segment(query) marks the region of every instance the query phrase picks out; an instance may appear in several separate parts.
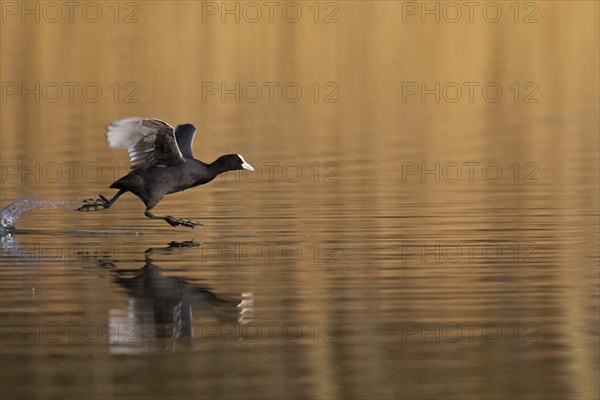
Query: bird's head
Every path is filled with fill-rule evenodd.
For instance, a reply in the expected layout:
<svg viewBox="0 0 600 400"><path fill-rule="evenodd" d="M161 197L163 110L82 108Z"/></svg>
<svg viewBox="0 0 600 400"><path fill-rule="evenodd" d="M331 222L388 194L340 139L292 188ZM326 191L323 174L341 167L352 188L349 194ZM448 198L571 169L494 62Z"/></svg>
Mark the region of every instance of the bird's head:
<svg viewBox="0 0 600 400"><path fill-rule="evenodd" d="M217 159L218 164L226 171L237 170L245 170L254 171L254 168L248 163L245 160L241 155L237 154L231 154L222 156Z"/></svg>

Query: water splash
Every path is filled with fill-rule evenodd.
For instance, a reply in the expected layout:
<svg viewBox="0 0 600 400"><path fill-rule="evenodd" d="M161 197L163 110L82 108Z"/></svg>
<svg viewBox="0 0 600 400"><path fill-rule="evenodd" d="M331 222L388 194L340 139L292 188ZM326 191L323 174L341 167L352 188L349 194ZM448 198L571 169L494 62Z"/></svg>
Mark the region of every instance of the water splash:
<svg viewBox="0 0 600 400"><path fill-rule="evenodd" d="M16 223L20 216L26 212L33 209L45 209L68 208L72 208L79 203L63 201L37 200L21 199L23 200L18 200L10 204L0 211L0 234L1 236L12 234L16 229Z"/></svg>

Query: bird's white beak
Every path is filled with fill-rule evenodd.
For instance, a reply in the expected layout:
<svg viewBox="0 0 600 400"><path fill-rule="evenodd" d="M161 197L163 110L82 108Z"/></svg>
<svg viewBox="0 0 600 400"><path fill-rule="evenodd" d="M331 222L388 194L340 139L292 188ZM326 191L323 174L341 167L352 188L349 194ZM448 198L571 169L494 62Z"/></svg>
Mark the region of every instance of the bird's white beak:
<svg viewBox="0 0 600 400"><path fill-rule="evenodd" d="M240 159L242 162L241 167L246 170L253 171L254 171L254 168L248 163L246 161L240 154L237 154Z"/></svg>

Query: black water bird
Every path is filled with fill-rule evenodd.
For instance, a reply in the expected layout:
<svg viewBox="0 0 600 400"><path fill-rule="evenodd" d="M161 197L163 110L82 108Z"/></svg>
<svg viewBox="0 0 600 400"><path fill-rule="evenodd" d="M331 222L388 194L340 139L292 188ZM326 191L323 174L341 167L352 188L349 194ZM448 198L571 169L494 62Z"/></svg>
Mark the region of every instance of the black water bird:
<svg viewBox="0 0 600 400"><path fill-rule="evenodd" d="M209 165L193 158L192 143L196 130L192 124L181 124L175 130L167 123L161 120L132 117L113 122L106 129L106 139L111 148L127 148L131 159L131 172L109 186L119 190L111 200L99 194L99 199L82 200L85 204L76 211L96 211L109 208L124 193L131 192L140 198L146 206L145 217L164 220L172 226L180 225L193 228L201 223L178 218L153 214L150 210L158 204L165 195L182 191L211 181L220 174L228 171L244 169L254 171L253 167L239 154L223 155Z"/></svg>

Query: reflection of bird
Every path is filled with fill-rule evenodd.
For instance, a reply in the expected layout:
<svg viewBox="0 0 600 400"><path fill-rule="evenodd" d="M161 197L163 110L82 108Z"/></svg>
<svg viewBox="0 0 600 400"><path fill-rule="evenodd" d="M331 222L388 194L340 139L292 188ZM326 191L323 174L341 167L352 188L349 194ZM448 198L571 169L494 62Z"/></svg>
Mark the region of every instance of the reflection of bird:
<svg viewBox="0 0 600 400"><path fill-rule="evenodd" d="M179 337L186 338L189 345L193 336L193 320L215 320L219 323L228 324L236 324L241 312L236 301L221 299L207 288L194 285L179 277L163 276L163 269L156 265L150 257L153 253L170 251L177 247L187 247L198 246L197 242L173 242L166 248L145 250L146 265L137 271L115 270L115 282L125 288L129 297L129 304L126 310L111 310L111 328L115 336L112 339L112 350L118 352L139 351L139 344L148 344L148 339L166 339L173 346ZM120 334L116 335L117 329Z"/></svg>
<svg viewBox="0 0 600 400"><path fill-rule="evenodd" d="M218 175L227 171L244 169L254 171L253 167L239 154L223 155L209 165L193 158L192 143L196 128L190 124L179 125L175 131L168 123L155 119L145 119L132 117L116 121L107 127L106 136L109 146L115 148L128 148L131 160L131 172L113 183L110 187L120 189L110 201L101 194L99 199L84 199L85 204L76 210L81 211L96 211L109 208L123 194L129 191L139 197L146 205L145 215L150 218L164 220L172 226L180 225L194 228L198 222L167 216L154 215L151 211L165 195L182 191L211 181Z"/></svg>

